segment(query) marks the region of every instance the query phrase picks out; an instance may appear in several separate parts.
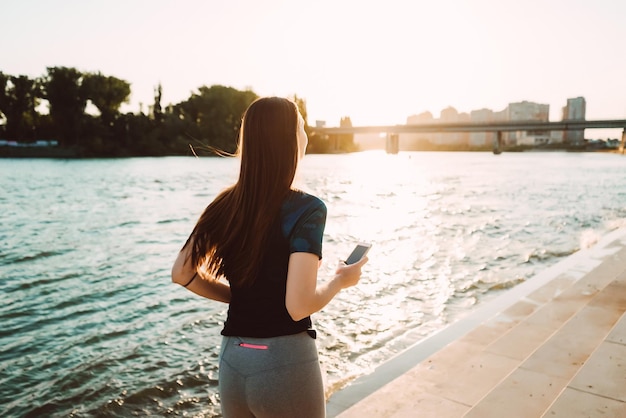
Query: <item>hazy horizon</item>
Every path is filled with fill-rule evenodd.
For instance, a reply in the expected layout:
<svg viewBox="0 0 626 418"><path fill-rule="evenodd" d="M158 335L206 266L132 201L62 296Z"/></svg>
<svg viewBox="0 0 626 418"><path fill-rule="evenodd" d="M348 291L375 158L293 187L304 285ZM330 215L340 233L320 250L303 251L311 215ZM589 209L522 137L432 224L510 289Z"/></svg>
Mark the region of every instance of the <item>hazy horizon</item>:
<svg viewBox="0 0 626 418"><path fill-rule="evenodd" d="M207 2L197 0L175 3L162 0L125 2L119 1L35 0L4 3L0 36L5 39L0 70L8 74L38 77L46 73L46 67L63 66L115 76L131 83L132 97L122 110L135 112L153 102L154 87L163 83L163 105L183 101L200 86L220 84L240 89L251 89L260 95L296 95L306 99L310 124L322 119L329 126L338 126L341 117L349 116L354 126L404 124L408 116L429 110L435 117L449 105L462 112L485 108L499 111L512 102L529 101L550 105L550 120L559 120L567 99L582 96L587 100L587 119L626 119L626 77L622 77L626 62L623 50L623 18L626 14L626 3L608 0L572 2L566 0L540 1L443 0L410 2L397 0L367 3L349 0L339 2L294 0ZM619 136L614 131L600 136Z"/></svg>

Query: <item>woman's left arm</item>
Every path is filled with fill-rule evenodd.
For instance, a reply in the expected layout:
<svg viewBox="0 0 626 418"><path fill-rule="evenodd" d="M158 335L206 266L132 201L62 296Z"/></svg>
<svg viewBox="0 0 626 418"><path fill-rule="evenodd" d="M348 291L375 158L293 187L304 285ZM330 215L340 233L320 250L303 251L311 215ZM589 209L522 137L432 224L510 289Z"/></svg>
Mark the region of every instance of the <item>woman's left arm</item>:
<svg viewBox="0 0 626 418"><path fill-rule="evenodd" d="M334 276L324 283L318 285L317 276L320 260L316 254L302 252L291 253L289 260L287 279L285 305L289 314L294 321L298 321L318 311L328 304L341 290L355 285L359 282L363 265L369 260L364 256L359 262L349 265L342 263L338 266Z"/></svg>
<svg viewBox="0 0 626 418"><path fill-rule="evenodd" d="M172 282L178 284L199 295L206 298L222 302L229 303L231 298L230 287L227 283L214 278L207 280L200 277L196 267L190 263L191 243L179 252L171 271Z"/></svg>

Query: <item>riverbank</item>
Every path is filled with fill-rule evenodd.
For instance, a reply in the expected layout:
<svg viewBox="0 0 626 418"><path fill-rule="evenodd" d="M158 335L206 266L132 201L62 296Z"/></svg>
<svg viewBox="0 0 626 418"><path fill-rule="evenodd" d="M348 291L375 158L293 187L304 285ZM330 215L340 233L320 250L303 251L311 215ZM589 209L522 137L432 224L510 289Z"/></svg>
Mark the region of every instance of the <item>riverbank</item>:
<svg viewBox="0 0 626 418"><path fill-rule="evenodd" d="M109 155L105 156L99 156L91 155L87 157L82 156L80 152L73 148L49 147L28 147L0 146L0 158L57 158L61 159L76 158L125 158L120 156L113 157ZM501 152L579 152L602 153L611 153L624 154L617 149L550 149L526 147L524 148L507 148ZM438 149L403 150L400 152L475 152L479 153L484 152L492 153L492 148L475 148L471 149L451 148L437 148ZM353 152L360 152L359 151L332 151L325 153L319 153L328 155L341 154L347 154ZM199 156L215 156L214 152L209 154ZM141 156L130 156L126 158L141 158ZM154 157L147 154L145 157Z"/></svg>
<svg viewBox="0 0 626 418"><path fill-rule="evenodd" d="M578 252L540 273L443 330L421 341L332 396L328 404L328 416L345 418L369 416L402 417L422 416L427 417L555 417L589 416L626 417L626 227L607 234L595 246Z"/></svg>
<svg viewBox="0 0 626 418"><path fill-rule="evenodd" d="M0 146L0 158L76 158L80 157L78 153L75 149L56 147L17 146Z"/></svg>

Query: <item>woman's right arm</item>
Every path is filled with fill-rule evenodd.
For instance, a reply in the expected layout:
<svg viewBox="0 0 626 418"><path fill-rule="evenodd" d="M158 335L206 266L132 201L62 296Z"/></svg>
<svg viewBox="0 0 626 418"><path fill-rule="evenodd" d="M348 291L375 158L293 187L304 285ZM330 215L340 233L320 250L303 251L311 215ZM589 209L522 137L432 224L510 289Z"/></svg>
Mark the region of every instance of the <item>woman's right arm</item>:
<svg viewBox="0 0 626 418"><path fill-rule="evenodd" d="M229 303L231 298L230 287L228 284L213 278L207 280L200 277L196 267L191 264L191 253L192 243L190 242L187 246L180 251L175 261L171 272L172 282L178 284L199 295L206 298L222 302Z"/></svg>

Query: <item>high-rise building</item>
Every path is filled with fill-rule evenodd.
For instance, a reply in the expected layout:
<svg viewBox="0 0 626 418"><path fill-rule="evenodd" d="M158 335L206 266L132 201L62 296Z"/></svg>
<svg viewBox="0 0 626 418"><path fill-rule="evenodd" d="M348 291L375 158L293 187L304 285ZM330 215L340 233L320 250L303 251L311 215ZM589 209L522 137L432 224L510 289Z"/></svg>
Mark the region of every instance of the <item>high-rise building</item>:
<svg viewBox="0 0 626 418"><path fill-rule="evenodd" d="M469 140L469 134L465 132L449 132L447 133L438 133L433 135L433 143L440 145L467 145ZM468 123L470 120L470 115L467 113L460 113L453 107L449 106L441 111L438 122L443 123Z"/></svg>
<svg viewBox="0 0 626 418"><path fill-rule="evenodd" d="M562 121L580 120L585 120L586 108L586 102L584 97L573 98L567 99L567 103L565 107L563 107L563 114ZM571 130L563 132L563 141L568 144L575 146L581 146L584 142L584 130Z"/></svg>
<svg viewBox="0 0 626 418"><path fill-rule="evenodd" d="M480 147L492 144L493 140L494 132L471 132L469 135L469 143L470 147ZM495 118L494 113L491 109L484 108L477 110L472 110L470 113L470 119L472 123L485 123L494 122Z"/></svg>
<svg viewBox="0 0 626 418"><path fill-rule="evenodd" d="M414 149L432 140L433 133L404 133L399 135L400 148L406 150ZM428 111L426 111L419 114L409 116L406 123L407 125L424 124L430 124L435 123L432 113Z"/></svg>
<svg viewBox="0 0 626 418"><path fill-rule="evenodd" d="M459 113L454 107L449 107L442 110L439 118L434 118L430 112L424 112L418 115L412 115L407 118L407 125L416 124L457 123L471 123L523 122L549 122L549 105L525 101L509 103L507 107L500 111L494 111L486 108L473 110L469 113ZM400 136L401 149L405 142L408 150L413 146L427 142L436 145L467 145L471 147L483 147L492 144L495 136L495 132L474 132L470 133L442 132L432 133L407 133ZM528 131L503 132L502 138L505 144L512 145L523 145L532 146L559 143L565 141L571 144L580 145L584 144L584 130L566 132L537 130ZM586 103L583 97L567 99L567 104L563 109L563 120L585 120Z"/></svg>
<svg viewBox="0 0 626 418"><path fill-rule="evenodd" d="M549 122L549 105L525 101L510 104L507 106L507 121L534 121ZM550 142L550 131L516 131L508 133L506 141L511 145L536 145Z"/></svg>

